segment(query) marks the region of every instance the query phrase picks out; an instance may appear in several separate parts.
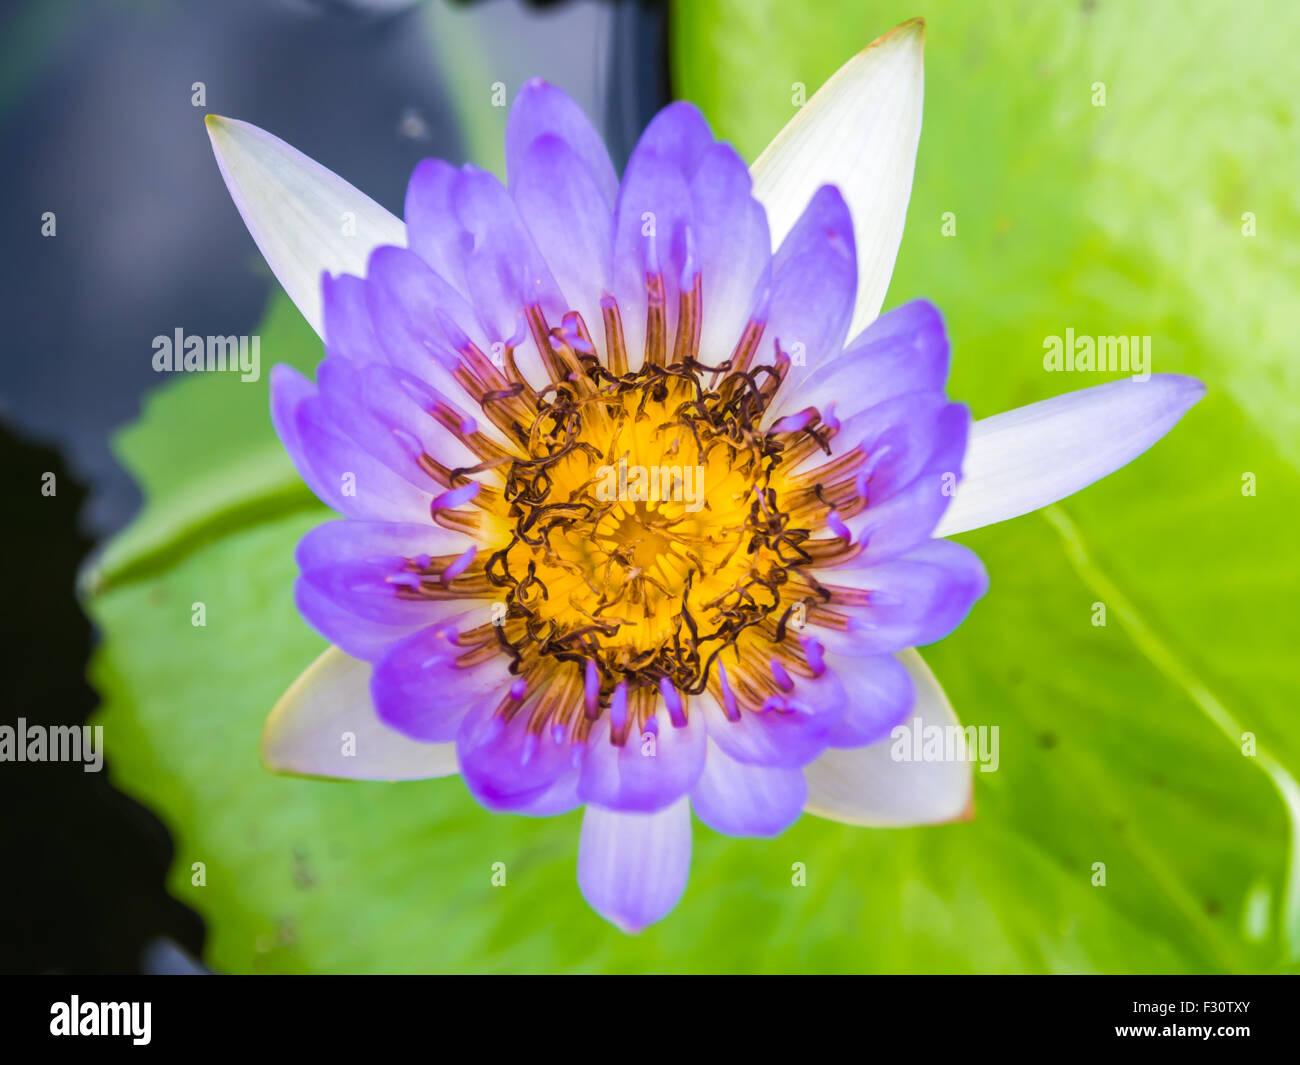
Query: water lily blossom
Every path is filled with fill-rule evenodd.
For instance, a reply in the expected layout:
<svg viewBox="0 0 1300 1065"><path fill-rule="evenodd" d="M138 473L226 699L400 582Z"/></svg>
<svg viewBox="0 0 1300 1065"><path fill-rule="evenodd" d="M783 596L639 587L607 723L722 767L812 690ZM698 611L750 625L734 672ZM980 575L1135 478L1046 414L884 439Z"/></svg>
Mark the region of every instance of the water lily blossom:
<svg viewBox="0 0 1300 1065"><path fill-rule="evenodd" d="M957 723L942 690L915 650L951 633L988 586L979 558L947 536L1025 514L1087 486L1146 451L1204 392L1199 381L1167 374L1103 384L975 422L945 394L950 348L938 309L918 300L879 314L903 230L921 124L923 23L904 23L850 60L790 120L751 169L688 102L671 103L648 125L620 178L592 124L562 91L536 80L522 86L506 129L507 182L479 169L426 159L411 176L402 221L276 137L244 123L212 116L208 127L222 174L249 230L287 292L325 341L315 383L283 365L272 373L272 421L303 479L341 518L310 531L298 546L297 608L333 646L293 684L268 719L262 751L272 769L319 776L399 780L459 774L488 809L544 816L585 807L578 853L578 886L595 911L630 932L662 919L684 893L690 862L692 815L726 835L775 836L806 811L851 824L890 826L942 823L971 816L973 779L968 761L894 761L889 735L900 722Z"/></svg>

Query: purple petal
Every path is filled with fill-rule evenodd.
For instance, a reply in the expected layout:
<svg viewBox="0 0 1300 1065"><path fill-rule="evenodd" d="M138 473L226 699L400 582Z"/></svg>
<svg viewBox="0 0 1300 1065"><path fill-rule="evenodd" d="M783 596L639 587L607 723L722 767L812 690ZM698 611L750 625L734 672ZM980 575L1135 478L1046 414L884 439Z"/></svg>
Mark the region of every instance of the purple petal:
<svg viewBox="0 0 1300 1065"><path fill-rule="evenodd" d="M567 813L582 805L577 793L579 774L575 769L560 774L549 787L535 794L526 800L516 797L509 809L510 813L527 816L546 817Z"/></svg>
<svg viewBox="0 0 1300 1065"><path fill-rule="evenodd" d="M367 520L418 520L426 516L433 497L431 493L419 488L372 456L336 428L326 412L322 398L308 397L298 405L294 420L299 446L314 474L307 484L328 486L329 495L320 498L349 517Z"/></svg>
<svg viewBox="0 0 1300 1065"><path fill-rule="evenodd" d="M631 730L624 744L619 747L610 742L609 713L591 730L578 789L582 801L620 810L647 811L662 809L690 791L703 769L707 738L705 721L692 702L687 724L679 727L673 725L666 710L657 711L652 721L655 727L641 733Z"/></svg>
<svg viewBox="0 0 1300 1065"><path fill-rule="evenodd" d="M964 465L964 479L937 533L946 536L1013 518L1058 501L1128 464L1166 434L1205 393L1205 384L1194 378L1176 375L1155 375L1146 380L1126 379L1075 391L982 420L973 427Z"/></svg>
<svg viewBox="0 0 1300 1065"><path fill-rule="evenodd" d="M303 446L297 420L298 410L303 403L317 395L316 386L297 370L287 365L280 364L273 367L270 377L271 415L274 429L300 476L317 498L336 511L343 511L341 487L337 482L324 480L317 475Z"/></svg>
<svg viewBox="0 0 1300 1065"><path fill-rule="evenodd" d="M419 629L440 619L442 613L434 612L414 624L390 625L359 617L313 585L300 578L294 584L294 601L298 612L310 626L347 655L365 661L372 662L383 656L389 647Z"/></svg>
<svg viewBox="0 0 1300 1065"><path fill-rule="evenodd" d="M329 522L310 531L299 543L295 557L302 572L294 587L299 612L316 630L354 657L373 660L414 630L486 607L462 600L429 601L400 598L393 577L402 574L407 560L423 554L453 554L462 550L466 539L433 526L348 521Z"/></svg>
<svg viewBox="0 0 1300 1065"><path fill-rule="evenodd" d="M490 173L468 166L463 168L452 191L452 205L466 231L474 238L474 252L465 267L469 295L488 332L488 343L509 342L517 336L526 335L523 309L538 304L552 325L559 323L568 308L543 257L526 228L515 204L497 178ZM539 355L529 341L515 353L519 367L537 388L549 380Z"/></svg>
<svg viewBox="0 0 1300 1065"><path fill-rule="evenodd" d="M395 566L421 555L459 554L470 544L466 536L426 523L400 523L339 520L325 523L309 531L300 541L295 552L295 561L304 572L350 562L371 562Z"/></svg>
<svg viewBox="0 0 1300 1065"><path fill-rule="evenodd" d="M467 786L477 800L491 810L522 812L560 811L552 806L558 795L572 807L578 801L570 778L576 779L571 746L567 743L557 743L528 729L530 714L527 707L514 714L507 724L495 710L510 689L511 681L508 675L502 679L501 687L472 706L462 721L456 740L459 764ZM446 676L453 692L457 683L454 677Z"/></svg>
<svg viewBox="0 0 1300 1065"><path fill-rule="evenodd" d="M364 369L360 378L360 392L353 398L378 420L402 449L417 445L427 455L449 469L471 468L482 460L454 434L431 415L435 408L441 408L461 426L472 422L474 427L503 444L504 438L490 421L473 417L467 413L468 403L459 405L418 378L388 365L374 365Z"/></svg>
<svg viewBox="0 0 1300 1065"><path fill-rule="evenodd" d="M600 302L602 294L610 289L613 216L594 180L567 142L551 134L534 140L517 164L517 172L512 176L511 191L532 236L550 268L569 307L579 312L598 345L604 343Z"/></svg>
<svg viewBox="0 0 1300 1065"><path fill-rule="evenodd" d="M793 376L797 368L792 367L773 408L778 412L812 406L842 421L863 410L898 395L915 391L944 391L949 366L949 345L942 317L931 302L916 299L883 315L850 342L821 372Z"/></svg>
<svg viewBox="0 0 1300 1065"><path fill-rule="evenodd" d="M832 459L856 448L868 458L862 469L862 484L869 500L880 501L909 484L927 468L945 426L952 422L966 421L965 416L949 411L951 405L964 412L964 408L951 404L941 392L909 392L889 399L859 412L843 422L832 441Z"/></svg>
<svg viewBox="0 0 1300 1065"><path fill-rule="evenodd" d="M647 274L662 275L669 343L675 330L682 274L689 258L689 233L693 219L690 192L685 177L673 161L638 147L630 158L619 193L615 219L614 254L614 294L619 303L630 365L634 369L641 365L644 351L648 300L646 286Z"/></svg>
<svg viewBox="0 0 1300 1065"><path fill-rule="evenodd" d="M817 679L796 678L789 709L743 710L738 720L729 719L721 706L706 693L694 698L704 709L709 738L731 758L745 764L787 768L802 766L817 757L828 743L836 723L842 716L848 697L834 672L828 669Z"/></svg>
<svg viewBox="0 0 1300 1065"><path fill-rule="evenodd" d="M509 657L503 654L469 668L458 667L455 660L466 651L456 643L457 624L453 622L429 626L394 645L376 664L369 687L377 715L388 725L409 738L429 742L448 742L456 739L462 722L470 708L482 704L493 708L510 685Z"/></svg>
<svg viewBox="0 0 1300 1065"><path fill-rule="evenodd" d="M775 355L776 345L794 362L782 390L788 395L796 391L801 380L815 371L824 371L842 350L853 307L856 284L856 266L852 223L847 206L834 186L821 187L772 258L772 298L762 341L765 356L757 361L766 362Z"/></svg>
<svg viewBox="0 0 1300 1065"><path fill-rule="evenodd" d="M458 168L440 159L426 159L417 164L408 184L404 209L409 248L423 259L431 269L464 296L468 291L465 275L465 263L473 248L473 240L460 223L452 209L451 190L459 174Z"/></svg>
<svg viewBox="0 0 1300 1065"><path fill-rule="evenodd" d="M765 211L752 196L749 172L742 158L727 144L716 144L705 152L690 183L695 234L702 277L702 320L700 348L702 362L717 363L729 356L753 314L759 289L770 279L771 246Z"/></svg>
<svg viewBox="0 0 1300 1065"><path fill-rule="evenodd" d="M367 274L367 301L378 340L392 365L426 382L448 397L459 397L465 392L450 372L459 363L459 344L467 340L490 354L489 335L470 303L414 253L407 249L380 248L370 258Z"/></svg>
<svg viewBox="0 0 1300 1065"><path fill-rule="evenodd" d="M522 86L511 108L506 127L506 157L507 173L512 193L523 157L534 142L544 135L553 134L564 140L586 168L607 207L613 207L618 187L618 177L601 137L577 103L561 90L539 79L531 79Z"/></svg>
<svg viewBox="0 0 1300 1065"><path fill-rule="evenodd" d="M326 359L318 368L317 381L323 409L335 430L355 443L359 450L376 459L391 471L422 491L436 491L437 485L419 464L418 455L393 432L395 425L361 402L363 374L347 359L335 356ZM472 466L476 459L463 464Z"/></svg>
<svg viewBox="0 0 1300 1065"><path fill-rule="evenodd" d="M688 182L695 176L706 154L716 144L705 117L695 105L687 101L674 101L659 111L647 126L638 141L635 151L650 153L670 162Z"/></svg>
<svg viewBox="0 0 1300 1065"><path fill-rule="evenodd" d="M322 276L323 296L324 336L327 353L340 356L358 365L363 365L383 360L385 356L374 332L367 304L366 282L361 278L346 274L335 277L326 274Z"/></svg>
<svg viewBox="0 0 1300 1065"><path fill-rule="evenodd" d="M873 743L888 735L893 728L908 715L914 704L914 686L906 670L892 656L856 657L839 654L828 650L825 654L826 666L838 675L849 694L845 710L828 735L828 747L853 747Z"/></svg>
<svg viewBox="0 0 1300 1065"><path fill-rule="evenodd" d="M716 831L733 836L775 836L799 818L806 795L806 784L801 770L747 765L735 761L711 743L702 775L691 792L691 806L698 817Z"/></svg>
<svg viewBox="0 0 1300 1065"><path fill-rule="evenodd" d="M585 811L579 846L578 881L583 897L596 912L626 932L635 933L666 916L681 898L689 875L691 844L691 826L688 800L684 799L654 814L617 812L589 805Z"/></svg>
<svg viewBox="0 0 1300 1065"><path fill-rule="evenodd" d="M968 409L958 404L950 404L942 408L933 422L933 437L929 444L930 452L923 461L916 476L903 488L892 487L877 498L868 484L867 507L845 521L856 543L863 546L858 558L865 563L901 553L929 539L951 501L954 490L960 478L970 419Z"/></svg>
<svg viewBox="0 0 1300 1065"><path fill-rule="evenodd" d="M883 655L932 643L951 633L965 618L976 600L987 590L988 578L980 559L966 547L946 540L932 540L901 555L860 566L852 564L818 571L818 579L826 583L869 591L871 601L864 607L844 608L849 617L847 630L818 630L816 634L829 649L847 655Z"/></svg>

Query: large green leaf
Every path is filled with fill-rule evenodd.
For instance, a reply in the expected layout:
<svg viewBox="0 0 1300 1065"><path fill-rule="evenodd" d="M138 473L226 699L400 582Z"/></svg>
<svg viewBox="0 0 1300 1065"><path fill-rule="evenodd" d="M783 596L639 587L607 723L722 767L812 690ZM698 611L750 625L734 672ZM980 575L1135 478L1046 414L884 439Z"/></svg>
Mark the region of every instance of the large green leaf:
<svg viewBox="0 0 1300 1065"><path fill-rule="evenodd" d="M1047 512L963 537L987 562L993 588L960 632L926 654L967 723L1000 726L1000 768L977 776L977 815L971 824L875 833L806 818L776 841L722 839L698 825L691 887L672 916L635 939L622 936L586 910L573 877L578 817L538 820L489 815L467 798L458 779L387 785L298 780L267 775L257 761L259 726L276 696L322 646L292 610L293 542L325 513L295 487L266 422L264 384L236 387L206 376L165 389L120 446L149 499L140 527L108 553L90 605L106 636L94 666L114 781L158 811L177 836L172 889L210 921L208 962L224 970L641 970L1206 971L1292 968L1300 958L1293 780L1300 767L1295 608L1300 582L1290 526L1300 508L1295 370L1285 364L1299 315L1285 295L1300 230L1295 194L1280 178L1297 145L1294 23L1209 5L949 4L930 9L925 130L902 255L888 303L924 294L944 308L957 353L951 391L981 415L1093 382L1041 369L1046 334L1152 334L1156 370L1200 373L1211 392L1164 443L1118 475ZM856 0L805 5L716 1L679 4L672 28L677 86L752 158L790 114L793 83L813 88L857 47L917 11ZM280 299L263 334L263 362L310 359L311 336ZM957 236L940 235L942 212L957 213ZM1241 235L1244 211L1256 214L1258 237ZM1106 82L1107 107L1091 106L1096 81ZM191 625L192 603L206 604L206 626ZM507 885L492 887L493 863L505 862ZM794 862L807 866L807 887L791 884ZM205 862L206 885L194 886L192 863ZM1257 495L1241 494L1245 472L1256 475Z"/></svg>

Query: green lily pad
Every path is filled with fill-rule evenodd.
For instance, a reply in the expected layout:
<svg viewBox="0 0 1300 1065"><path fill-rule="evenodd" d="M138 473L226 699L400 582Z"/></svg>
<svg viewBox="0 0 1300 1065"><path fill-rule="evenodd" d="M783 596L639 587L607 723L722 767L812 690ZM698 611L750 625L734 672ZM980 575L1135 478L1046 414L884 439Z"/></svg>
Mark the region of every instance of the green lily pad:
<svg viewBox="0 0 1300 1065"><path fill-rule="evenodd" d="M697 825L691 886L673 914L637 937L624 937L585 908L574 875L579 818L530 819L483 812L455 778L406 784L338 783L271 776L258 763L260 725L275 698L323 646L292 608L293 543L327 514L296 483L266 418L266 387L201 376L163 388L119 446L146 493L146 510L87 580L88 605L105 636L93 665L113 781L167 821L177 840L170 889L209 921L207 963L224 971L814 971L1183 972L1294 969L1300 958L1294 778L1300 774L1300 677L1294 667L1300 575L1291 529L1300 507L1298 381L1286 362L1299 322L1288 292L1300 222L1282 162L1299 157L1296 78L1274 8L1256 18L1227 6L1115 5L930 5L925 126L903 250L887 305L924 295L944 309L956 351L951 390L980 416L1115 376L1043 372L1043 337L1063 333L1152 335L1154 371L1200 374L1210 393L1166 440L1126 470L1045 512L961 537L986 560L992 589L959 632L925 653L966 724L999 726L998 771L977 774L975 820L937 828L873 832L806 818L777 840L726 840ZM676 86L751 158L790 115L793 83L813 89L856 48L916 12L893 3L762 4L708 0L675 7L671 38ZM281 297L262 331L262 361L311 365L320 347ZM1094 82L1106 83L1106 107L1092 107ZM956 213L956 236L941 233L945 211ZM1242 213L1255 214L1256 236L1242 235Z"/></svg>

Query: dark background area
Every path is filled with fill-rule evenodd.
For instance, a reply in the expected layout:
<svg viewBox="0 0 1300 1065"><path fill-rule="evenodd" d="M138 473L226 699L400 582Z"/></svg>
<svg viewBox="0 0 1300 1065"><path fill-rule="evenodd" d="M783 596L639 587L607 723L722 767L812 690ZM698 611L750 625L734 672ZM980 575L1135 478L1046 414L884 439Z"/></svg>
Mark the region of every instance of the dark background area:
<svg viewBox="0 0 1300 1065"><path fill-rule="evenodd" d="M151 338L179 326L198 334L252 334L273 284L220 181L201 120L205 110L241 117L270 129L400 214L408 173L422 156L464 160L464 146L418 3L389 0L247 0L99 3L5 0L0 6L0 206L6 249L0 260L0 454L5 500L0 724L83 724L97 703L84 671L96 638L75 596L76 573L93 546L127 524L140 503L139 492L108 449L112 431L136 417L144 393L162 382L151 370ZM111 743L104 773L86 773L80 763L0 763L0 972L193 972L203 947L203 922L163 890L172 851L166 828L155 814L112 789ZM587 1L552 4L489 0L453 6L480 23L481 37L507 44L493 60L511 91L530 75L548 76L572 92L599 122L620 165L648 117L668 98L664 13L658 4ZM40 235L44 211L57 214L57 236ZM207 107L190 104L194 81L207 85ZM40 492L45 473L57 477L54 496Z"/></svg>

